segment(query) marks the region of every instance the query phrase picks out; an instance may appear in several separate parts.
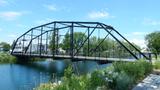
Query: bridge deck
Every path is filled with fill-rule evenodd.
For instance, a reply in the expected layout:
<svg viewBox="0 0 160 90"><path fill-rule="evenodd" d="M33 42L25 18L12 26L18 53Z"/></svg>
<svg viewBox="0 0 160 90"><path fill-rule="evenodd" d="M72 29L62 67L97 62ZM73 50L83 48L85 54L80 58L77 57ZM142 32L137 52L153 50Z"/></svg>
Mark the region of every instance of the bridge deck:
<svg viewBox="0 0 160 90"><path fill-rule="evenodd" d="M30 54L32 55L26 54L17 54L19 53L13 55L18 56L24 56L28 57L26 56L32 57L36 57L47 58L62 59L72 59L76 61L82 61L86 60L91 61L103 61L112 62L117 61L132 62L137 60L135 59L130 59L116 58L111 58L99 57L95 57L81 56L76 56L72 57L69 55L56 55L52 56L54 55L50 55L42 54L43 55L37 54Z"/></svg>

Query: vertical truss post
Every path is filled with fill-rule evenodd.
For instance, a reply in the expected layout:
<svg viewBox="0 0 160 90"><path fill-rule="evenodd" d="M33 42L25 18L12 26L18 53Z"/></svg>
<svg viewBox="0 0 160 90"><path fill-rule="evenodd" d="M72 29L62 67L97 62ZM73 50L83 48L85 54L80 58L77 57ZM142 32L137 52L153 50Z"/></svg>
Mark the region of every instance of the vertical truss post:
<svg viewBox="0 0 160 90"><path fill-rule="evenodd" d="M60 30L56 29L56 52L57 56L58 54L59 50L58 52L59 44L59 31Z"/></svg>
<svg viewBox="0 0 160 90"><path fill-rule="evenodd" d="M46 50L46 54L47 54L48 44L48 32L47 30L46 39L46 48L45 46Z"/></svg>
<svg viewBox="0 0 160 90"><path fill-rule="evenodd" d="M88 57L90 53L89 54L90 47L89 49L90 45L89 47L90 41L90 37L89 36L90 32L90 28L88 26Z"/></svg>
<svg viewBox="0 0 160 90"><path fill-rule="evenodd" d="M38 39L37 48L37 55L39 52L39 37L38 35Z"/></svg>
<svg viewBox="0 0 160 90"><path fill-rule="evenodd" d="M72 59L73 59L74 49L73 51L74 47L74 42L73 39L74 41L73 37L74 39L73 31L74 33L73 28L73 22L71 23L70 32L70 54Z"/></svg>
<svg viewBox="0 0 160 90"><path fill-rule="evenodd" d="M54 23L54 28L52 38L52 43L51 41L52 46L51 49L52 47L52 51L53 57L54 57L56 53L56 46L55 48L56 44L56 23Z"/></svg>
<svg viewBox="0 0 160 90"><path fill-rule="evenodd" d="M24 43L25 39L25 35L24 34L22 41L23 41L22 48L22 54L24 54L24 53L23 50L24 52L24 47L25 41Z"/></svg>
<svg viewBox="0 0 160 90"><path fill-rule="evenodd" d="M31 56L32 48L32 40L31 42L30 50L30 54ZM31 32L31 41L33 37L33 29Z"/></svg>
<svg viewBox="0 0 160 90"><path fill-rule="evenodd" d="M42 54L42 35L43 27L41 27L41 33L40 46L40 57Z"/></svg>

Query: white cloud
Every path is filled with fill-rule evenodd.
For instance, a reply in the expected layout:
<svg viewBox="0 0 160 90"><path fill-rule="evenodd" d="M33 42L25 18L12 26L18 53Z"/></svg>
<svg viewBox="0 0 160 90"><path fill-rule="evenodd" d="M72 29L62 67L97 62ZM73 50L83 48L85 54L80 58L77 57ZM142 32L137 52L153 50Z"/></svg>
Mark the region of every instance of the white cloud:
<svg viewBox="0 0 160 90"><path fill-rule="evenodd" d="M159 20L155 20L148 18L144 18L143 22L142 23L142 24L147 25L152 25L157 26L155 25L160 25L160 21Z"/></svg>
<svg viewBox="0 0 160 90"><path fill-rule="evenodd" d="M147 46L146 45L145 38L144 40L145 35L149 33L150 32L136 31L135 32L127 33L123 35L131 42L141 47L142 48L146 48Z"/></svg>
<svg viewBox="0 0 160 90"><path fill-rule="evenodd" d="M10 20L8 21L13 20L14 20L19 17L22 16L23 13L21 12L9 11L5 11L7 12L0 12L0 18L6 20Z"/></svg>
<svg viewBox="0 0 160 90"><path fill-rule="evenodd" d="M0 0L0 6L4 6L9 3L5 0Z"/></svg>
<svg viewBox="0 0 160 90"><path fill-rule="evenodd" d="M145 40L143 39L137 39L133 38L135 39L129 39L129 41L141 47L142 48L146 48Z"/></svg>
<svg viewBox="0 0 160 90"><path fill-rule="evenodd" d="M57 9L55 5L45 5L47 4L43 5L44 7L51 11L57 11Z"/></svg>
<svg viewBox="0 0 160 90"><path fill-rule="evenodd" d="M88 14L88 18L92 19L96 19L109 18L113 18L115 16L111 16L108 12L104 11L93 11Z"/></svg>

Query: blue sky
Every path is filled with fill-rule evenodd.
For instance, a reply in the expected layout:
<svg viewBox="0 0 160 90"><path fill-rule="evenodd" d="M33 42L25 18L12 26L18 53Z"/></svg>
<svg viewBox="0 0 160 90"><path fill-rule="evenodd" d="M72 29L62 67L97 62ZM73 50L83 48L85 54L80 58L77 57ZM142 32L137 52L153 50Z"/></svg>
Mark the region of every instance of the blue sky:
<svg viewBox="0 0 160 90"><path fill-rule="evenodd" d="M160 7L160 0L0 0L0 42L5 41L10 43L19 36L31 28L45 23L57 20L67 21L65 20L74 21L95 21L102 22L109 25L113 26L116 29L123 35L129 39L130 41L142 46L142 47L145 46L144 37L147 34L151 32L160 30L160 15L159 11Z"/></svg>

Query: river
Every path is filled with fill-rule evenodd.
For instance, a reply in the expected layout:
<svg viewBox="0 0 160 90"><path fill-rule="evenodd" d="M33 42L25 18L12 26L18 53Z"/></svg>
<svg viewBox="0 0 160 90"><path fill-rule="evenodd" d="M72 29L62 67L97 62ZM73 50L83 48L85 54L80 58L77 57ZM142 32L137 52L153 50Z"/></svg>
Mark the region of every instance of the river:
<svg viewBox="0 0 160 90"><path fill-rule="evenodd" d="M85 74L94 71L95 69L99 69L104 68L110 64L98 64L97 62L91 61L86 61L72 62L69 60L51 60L47 59L49 60L39 61L35 62L26 64L0 64L0 90L31 90L36 87L40 85L41 83L54 82L60 80L60 79L64 74L64 70L68 65L72 64L75 70L75 73L78 74Z"/></svg>

